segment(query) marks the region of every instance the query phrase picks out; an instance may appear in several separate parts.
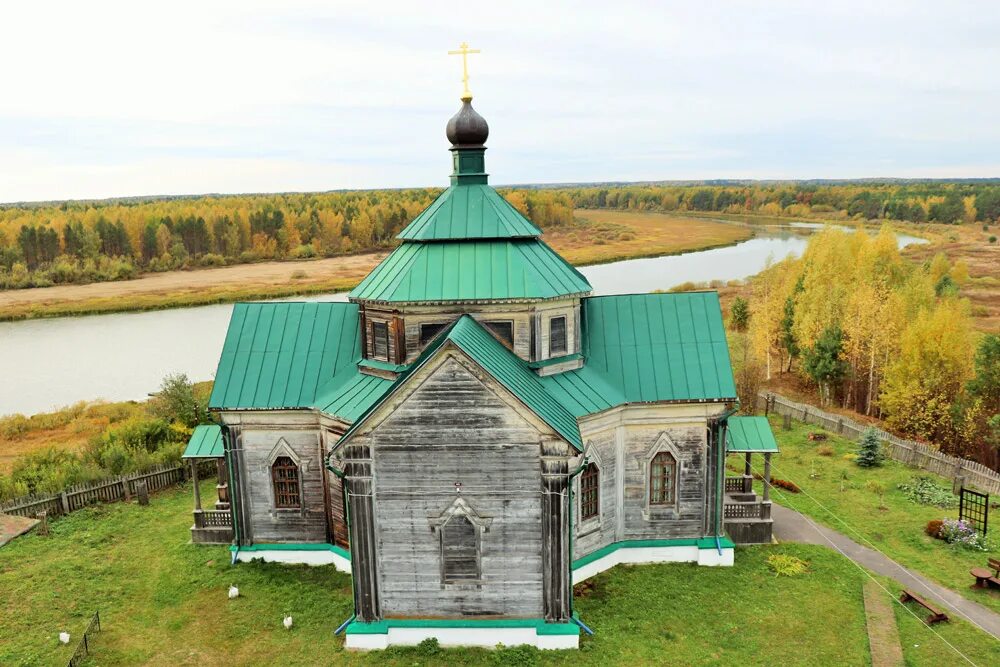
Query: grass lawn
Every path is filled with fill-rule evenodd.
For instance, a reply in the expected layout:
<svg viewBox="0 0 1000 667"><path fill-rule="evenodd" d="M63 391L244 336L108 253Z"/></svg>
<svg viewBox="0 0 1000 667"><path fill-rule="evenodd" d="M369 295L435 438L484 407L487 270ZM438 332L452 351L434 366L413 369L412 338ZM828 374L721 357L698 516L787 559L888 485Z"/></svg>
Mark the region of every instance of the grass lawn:
<svg viewBox="0 0 1000 667"><path fill-rule="evenodd" d="M636 664L865 665L869 660L862 599L863 573L836 553L821 547L794 545L738 549L735 568L704 568L680 564L622 567L597 575L594 588L576 597L575 610L598 634L582 639L581 651L552 652L514 649L493 652L474 649L434 650L407 648L365 654L345 651L333 631L352 611L349 576L326 567L243 564L231 568L226 547L198 547L189 544L191 495L189 486L155 495L149 507L121 503L84 510L53 522L51 536L26 535L0 550L0 665L63 665L72 649L58 645L57 633L64 629L73 633L73 646L94 609L101 612L103 632L95 637L92 665L326 664L383 665L561 664L584 665ZM900 615L902 643L909 665L956 664L956 655L920 623ZM1000 664L1000 644L958 620L938 629L979 664ZM796 577L775 577L765 560L772 553L792 554L809 562L809 572ZM230 602L225 594L230 584L239 585L243 597ZM296 621L292 631L283 630L280 619L287 611ZM203 495L209 497L212 486L206 482Z"/></svg>
<svg viewBox="0 0 1000 667"><path fill-rule="evenodd" d="M963 550L927 536L924 529L928 521L945 517L956 518L959 511L912 503L896 486L918 475L931 476L939 485L951 489L951 481L889 459L881 467L865 469L844 458L845 454L856 452L856 443L831 434L825 442L812 442L807 439L808 433L823 430L793 420L791 431L783 431L779 417L770 421L782 452L772 458L772 477L789 480L799 485L804 493L795 494L775 488L771 499L801 512L867 546L871 544L891 558L991 609L1000 613L1000 592L972 589L971 567L985 566L989 557L1000 558L1000 550L988 553ZM868 485L873 481L886 489L882 501ZM731 455L727 465L742 472L742 461ZM832 455L824 456L817 452L824 446L832 448ZM858 532L853 532L837 519L834 514ZM754 463L755 468L762 471L763 461ZM858 533L871 542L867 544Z"/></svg>

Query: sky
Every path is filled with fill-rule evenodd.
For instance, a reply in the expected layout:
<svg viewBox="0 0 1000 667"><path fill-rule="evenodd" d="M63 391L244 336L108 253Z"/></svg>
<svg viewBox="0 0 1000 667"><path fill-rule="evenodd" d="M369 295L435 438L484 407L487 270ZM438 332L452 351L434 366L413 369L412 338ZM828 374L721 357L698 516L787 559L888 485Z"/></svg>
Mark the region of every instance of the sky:
<svg viewBox="0 0 1000 667"><path fill-rule="evenodd" d="M2 2L0 15L0 202L149 195L297 191L446 185L450 162L444 124L460 105L462 59L446 54L464 40L483 53L468 57L474 105L491 125L487 166L494 184L737 178L1000 177L1000 3L909 0L613 2L307 2L296 0Z"/></svg>

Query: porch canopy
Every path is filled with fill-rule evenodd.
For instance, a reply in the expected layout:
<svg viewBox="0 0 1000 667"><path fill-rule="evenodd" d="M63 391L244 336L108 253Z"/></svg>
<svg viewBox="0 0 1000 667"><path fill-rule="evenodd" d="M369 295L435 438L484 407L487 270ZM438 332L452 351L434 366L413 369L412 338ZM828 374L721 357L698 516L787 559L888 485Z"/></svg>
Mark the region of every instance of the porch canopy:
<svg viewBox="0 0 1000 667"><path fill-rule="evenodd" d="M761 453L765 454L778 453L778 447L767 418L762 416L733 416L728 419L728 427L726 431L726 453Z"/></svg>
<svg viewBox="0 0 1000 667"><path fill-rule="evenodd" d="M195 428L184 452L181 458L188 459L222 458L224 453L221 429L220 425L200 425Z"/></svg>

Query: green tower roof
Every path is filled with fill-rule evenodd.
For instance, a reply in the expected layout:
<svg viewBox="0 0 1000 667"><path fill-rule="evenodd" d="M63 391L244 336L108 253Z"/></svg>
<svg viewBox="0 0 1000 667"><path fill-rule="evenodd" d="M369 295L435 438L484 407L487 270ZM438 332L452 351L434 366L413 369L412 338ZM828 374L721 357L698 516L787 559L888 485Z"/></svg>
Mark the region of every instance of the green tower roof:
<svg viewBox="0 0 1000 667"><path fill-rule="evenodd" d="M529 238L541 236L542 231L527 219L489 185L476 183L472 184L459 183L445 190L436 200L396 236L400 239L418 241L500 238Z"/></svg>
<svg viewBox="0 0 1000 667"><path fill-rule="evenodd" d="M518 240L407 242L400 246L379 264L348 296L353 299L393 302L511 300L545 299L590 293L591 287L586 278L542 241L533 238Z"/></svg>

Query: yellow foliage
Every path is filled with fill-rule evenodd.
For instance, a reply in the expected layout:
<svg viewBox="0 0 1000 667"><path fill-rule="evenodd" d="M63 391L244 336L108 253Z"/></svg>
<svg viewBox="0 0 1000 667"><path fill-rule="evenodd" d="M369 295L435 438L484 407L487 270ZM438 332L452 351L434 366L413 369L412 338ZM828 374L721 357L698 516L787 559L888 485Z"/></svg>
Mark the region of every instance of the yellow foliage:
<svg viewBox="0 0 1000 667"><path fill-rule="evenodd" d="M948 441L953 435L950 407L966 382L972 376L974 342L968 306L964 300L949 298L938 302L930 309L922 309L915 318L908 323L901 335L898 356L887 368L881 405L888 416L889 424L908 433L934 441Z"/></svg>

